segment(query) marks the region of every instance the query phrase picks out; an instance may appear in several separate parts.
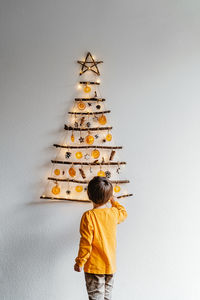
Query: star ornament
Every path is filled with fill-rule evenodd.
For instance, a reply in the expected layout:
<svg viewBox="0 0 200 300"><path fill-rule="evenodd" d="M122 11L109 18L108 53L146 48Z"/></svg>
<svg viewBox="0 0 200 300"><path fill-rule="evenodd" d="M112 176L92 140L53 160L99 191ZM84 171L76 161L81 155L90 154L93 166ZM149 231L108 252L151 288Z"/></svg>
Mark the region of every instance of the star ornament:
<svg viewBox="0 0 200 300"><path fill-rule="evenodd" d="M101 63L103 63L103 61L95 61L90 52L88 52L86 56L84 61L76 61L82 66L79 74L81 75L86 72L89 71L91 71L98 75L100 75L100 73L97 65Z"/></svg>

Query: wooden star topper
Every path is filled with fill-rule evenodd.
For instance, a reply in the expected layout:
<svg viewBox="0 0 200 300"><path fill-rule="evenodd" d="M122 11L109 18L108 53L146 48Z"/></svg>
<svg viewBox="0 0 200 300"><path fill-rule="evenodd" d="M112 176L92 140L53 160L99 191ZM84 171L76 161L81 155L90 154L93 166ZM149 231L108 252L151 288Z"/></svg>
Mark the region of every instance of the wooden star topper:
<svg viewBox="0 0 200 300"><path fill-rule="evenodd" d="M82 75L84 73L88 71L91 71L98 75L100 75L100 73L97 65L101 63L103 63L103 61L95 61L90 52L88 52L86 56L84 61L77 61L78 63L82 65L82 67L80 71L80 75Z"/></svg>

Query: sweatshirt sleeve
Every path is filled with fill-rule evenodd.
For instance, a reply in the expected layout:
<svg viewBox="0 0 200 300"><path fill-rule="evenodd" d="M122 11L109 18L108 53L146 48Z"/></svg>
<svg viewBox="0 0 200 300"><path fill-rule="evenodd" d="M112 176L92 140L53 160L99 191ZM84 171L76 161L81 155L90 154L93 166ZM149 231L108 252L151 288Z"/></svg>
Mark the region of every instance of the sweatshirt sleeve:
<svg viewBox="0 0 200 300"><path fill-rule="evenodd" d="M86 213L83 214L80 225L80 235L81 235L80 239L78 255L75 260L77 264L81 267L85 264L89 257L92 249L93 232L93 228L90 215L87 211Z"/></svg>
<svg viewBox="0 0 200 300"><path fill-rule="evenodd" d="M124 221L127 217L127 212L124 206L122 206L119 202L115 201L112 205L112 206L115 210L117 215L117 222L118 224Z"/></svg>

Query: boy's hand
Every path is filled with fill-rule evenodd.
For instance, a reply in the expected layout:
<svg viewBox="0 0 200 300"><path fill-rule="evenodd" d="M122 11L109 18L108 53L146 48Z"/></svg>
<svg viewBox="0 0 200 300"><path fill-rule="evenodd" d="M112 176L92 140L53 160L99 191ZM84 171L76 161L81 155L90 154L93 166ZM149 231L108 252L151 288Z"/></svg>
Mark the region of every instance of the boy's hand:
<svg viewBox="0 0 200 300"><path fill-rule="evenodd" d="M110 200L111 204L113 205L115 202L117 198L113 196L112 196Z"/></svg>
<svg viewBox="0 0 200 300"><path fill-rule="evenodd" d="M81 267L76 263L74 266L74 270L77 272L81 272L82 271L82 267Z"/></svg>

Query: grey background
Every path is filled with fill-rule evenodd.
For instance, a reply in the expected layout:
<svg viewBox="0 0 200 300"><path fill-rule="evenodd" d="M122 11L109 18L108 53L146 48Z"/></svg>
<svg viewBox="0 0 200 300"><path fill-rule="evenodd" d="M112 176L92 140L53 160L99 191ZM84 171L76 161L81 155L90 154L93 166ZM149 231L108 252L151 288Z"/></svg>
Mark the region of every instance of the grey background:
<svg viewBox="0 0 200 300"><path fill-rule="evenodd" d="M112 110L111 116L116 142L125 146L122 155L128 163L125 174L132 181L128 189L134 193L134 198L121 200L127 207L129 217L118 229L118 267L112 299L141 300L196 300L200 298L200 277L199 264L200 242L199 199L200 151L199 128L200 92L199 88L200 68L200 1L168 1L142 0L138 1L90 0L79 1L45 0L2 0L0 4L0 19L1 127L1 179L1 239L0 272L1 300L24 300L87 299L83 275L73 272L74 259L77 253L79 237L78 233L80 217L85 210L90 208L90 204L66 203L36 204L43 189L50 166L50 159L55 156L55 150L50 147L54 142L59 142L67 110L76 94L79 67L75 62L89 50L105 63L101 66L101 89L103 96L107 98L107 107Z"/></svg>

